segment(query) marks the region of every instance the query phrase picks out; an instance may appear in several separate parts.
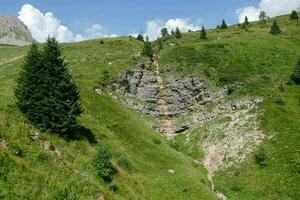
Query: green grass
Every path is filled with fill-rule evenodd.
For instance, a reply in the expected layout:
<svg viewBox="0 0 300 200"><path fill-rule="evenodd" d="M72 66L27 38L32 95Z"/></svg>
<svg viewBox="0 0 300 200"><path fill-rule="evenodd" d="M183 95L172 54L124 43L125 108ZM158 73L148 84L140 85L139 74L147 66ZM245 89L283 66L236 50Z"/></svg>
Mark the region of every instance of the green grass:
<svg viewBox="0 0 300 200"><path fill-rule="evenodd" d="M208 30L208 41L199 41L200 32L185 33L181 40L172 39L165 42L173 45L169 45L161 51L160 62L164 64L171 64L177 73L194 74L204 79L213 86L225 86L234 88L233 94L228 97L232 99L247 96L259 96L264 98L264 102L259 108L264 112L260 119L260 128L267 137L274 135L273 139L266 139L261 146L265 151L268 159L267 166L262 169L255 162L254 155L250 155L247 161L240 166L224 171L218 172L214 178L217 190L221 191L230 199L300 199L299 189L300 185L299 173L300 141L300 86L287 84L300 56L300 20L290 21L287 16L280 16L277 20L282 30L282 34L272 36L269 32L272 21L271 19L265 24L257 23L251 23L247 31L236 25L226 30ZM177 144L176 148L185 154L198 159L202 158L201 150L197 148L205 136L206 130L194 128L189 131L190 137L190 143L186 142L185 136L176 137ZM283 105L277 104L278 100L283 100ZM283 84L284 92L280 88ZM235 87L235 83L241 86Z"/></svg>
<svg viewBox="0 0 300 200"><path fill-rule="evenodd" d="M85 110L78 121L83 127L80 138L69 141L52 134L40 132L28 124L16 107L14 101L13 90L22 59L15 60L5 64L2 63L25 54L27 48L0 45L0 137L7 142L8 149L0 148L0 199L77 199L99 199L100 194L110 199L218 199L210 190L206 169L192 161L203 156L199 146L205 137L205 128L191 128L191 145L185 144L186 136L182 135L176 139L175 149L170 147L169 143L145 123L152 118L125 108L108 97L96 95L94 90L105 71L112 77L116 76L120 70L132 68L135 61L140 59L142 43L126 37L109 39L95 40L76 43L63 44L64 55L69 64L70 70L80 90L82 104ZM299 188L300 142L300 86L286 84L300 55L300 21L289 21L286 16L278 17L278 22L283 32L277 36L269 34L271 20L267 24L251 23L247 31L237 26L231 27L227 30L208 30L208 41L199 41L199 32L184 33L182 39L172 39L165 42L165 48L161 51L160 64L172 64L175 73L193 74L206 80L213 89L224 85L232 87L236 84L241 84L229 98L237 98L245 96L262 96L265 101L259 106L263 113L260 119L260 128L266 136L274 135L273 139L264 141L260 148L263 148L267 158L267 165L262 168L256 164L254 155L250 155L246 162L238 167L218 172L214 179L217 190L222 192L231 199L300 199ZM114 164L119 172L113 177L118 190L114 191L98 177L92 165L92 160L97 150L97 146L103 143L110 146ZM125 170L117 164L120 155L125 155L131 162L131 170ZM43 144L49 140L59 153L44 149ZM35 141L30 139L30 135L37 132L39 136ZM281 98L285 103L281 106L275 102ZM279 89L280 84L284 84L285 92ZM22 151L21 157L16 155L16 151ZM168 173L168 169L173 169L175 174Z"/></svg>
<svg viewBox="0 0 300 200"><path fill-rule="evenodd" d="M206 177L206 170L202 167L197 165L189 158L177 152L156 132L145 123L148 117L125 108L108 97L96 95L94 89L104 71L108 71L114 77L120 69L132 67L134 60L138 59L142 47L141 43L129 38L118 38L114 39L104 39L104 45L97 40L71 44L63 44L64 54L68 62L75 81L78 85L81 93L81 103L85 110L78 122L85 128L81 131L86 135L76 140L67 141L55 135L41 132L30 126L19 112L14 103L13 90L17 73L20 68L21 60L14 61L0 66L0 137L5 140L8 146L8 150L0 149L0 197L7 199L53 199L57 198L74 199L98 199L100 194L107 199L217 199L209 189L209 184ZM118 191L112 191L112 187L102 181L97 175L92 165L92 161L98 146L102 143L109 145L112 152L114 165L118 168L118 172L113 179L118 186ZM126 155L133 165L129 171L117 166L120 155ZM3 47L2 54L9 58L15 57L20 47ZM49 141L60 152L60 156L53 151L43 149L44 144ZM32 142L29 135L36 132L40 133L38 139ZM22 151L22 156L15 155L16 149ZM168 173L168 169L173 169L175 174ZM155 144L154 140L161 140L161 144ZM99 144L94 143L95 139Z"/></svg>

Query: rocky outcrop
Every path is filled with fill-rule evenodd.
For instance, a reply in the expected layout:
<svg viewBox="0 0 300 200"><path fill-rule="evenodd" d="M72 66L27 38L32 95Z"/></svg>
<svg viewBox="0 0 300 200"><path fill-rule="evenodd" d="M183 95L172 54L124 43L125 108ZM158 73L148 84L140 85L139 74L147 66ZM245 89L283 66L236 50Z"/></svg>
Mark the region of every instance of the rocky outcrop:
<svg viewBox="0 0 300 200"><path fill-rule="evenodd" d="M123 70L115 83L113 83L111 88L123 102L130 107L138 111L159 117L162 113L159 109L159 104L160 94L158 81L156 72L151 70L143 64L139 64L132 70ZM210 91L203 81L193 76L180 77L169 74L164 74L166 78L164 84L165 93L164 98L168 108L168 112L163 114L172 117L182 115L192 110L198 106L205 104L217 96L217 95Z"/></svg>
<svg viewBox="0 0 300 200"><path fill-rule="evenodd" d="M29 44L34 41L34 40L29 30L25 24L20 20L16 17L6 16L0 16L0 44L15 45L21 46Z"/></svg>
<svg viewBox="0 0 300 200"><path fill-rule="evenodd" d="M158 63L154 63L156 70L150 69L150 67L140 62L133 70L123 70L115 81L106 88L98 88L94 90L99 94L105 94L117 99L127 106L145 114L152 115L160 119L160 123L151 125L153 128L171 138L176 135L185 131L196 124L200 124L226 114L233 114L243 109L253 107L263 101L259 98L252 98L236 100L225 100L224 97L229 94L227 89L222 89L216 92L210 90L204 81L194 76L189 76L173 75L170 65L161 73ZM207 110L205 104L212 103L211 109ZM184 119L177 120L182 115Z"/></svg>

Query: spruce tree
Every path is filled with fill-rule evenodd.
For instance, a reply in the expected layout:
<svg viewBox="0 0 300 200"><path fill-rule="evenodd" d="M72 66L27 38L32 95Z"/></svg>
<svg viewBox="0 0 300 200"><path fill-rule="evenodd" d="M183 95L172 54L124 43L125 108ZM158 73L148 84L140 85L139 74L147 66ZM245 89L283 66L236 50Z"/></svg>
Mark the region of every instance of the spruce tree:
<svg viewBox="0 0 300 200"><path fill-rule="evenodd" d="M296 84L300 85L300 58L299 58L297 63L295 71L291 78L292 78L292 79Z"/></svg>
<svg viewBox="0 0 300 200"><path fill-rule="evenodd" d="M207 38L207 36L206 31L204 26L203 25L200 33L200 39L206 40Z"/></svg>
<svg viewBox="0 0 300 200"><path fill-rule="evenodd" d="M274 20L272 25L271 28L270 33L273 34L280 34L281 32L280 28L276 21Z"/></svg>
<svg viewBox="0 0 300 200"><path fill-rule="evenodd" d="M142 55L149 57L152 61L153 59L153 51L151 46L151 42L150 44L149 39L147 35L146 40L147 41L145 41L143 50Z"/></svg>
<svg viewBox="0 0 300 200"><path fill-rule="evenodd" d="M293 19L291 20L295 19L299 19L298 15L296 10L293 10L290 16L290 19Z"/></svg>
<svg viewBox="0 0 300 200"><path fill-rule="evenodd" d="M158 39L157 48L159 51L163 49L163 43L161 39Z"/></svg>
<svg viewBox="0 0 300 200"><path fill-rule="evenodd" d="M176 38L180 39L182 36L180 31L178 27L177 27L174 34L175 38Z"/></svg>
<svg viewBox="0 0 300 200"><path fill-rule="evenodd" d="M174 30L171 31L171 36L174 36L175 34Z"/></svg>
<svg viewBox="0 0 300 200"><path fill-rule="evenodd" d="M161 30L161 34L163 38L165 38L169 36L169 34L167 28L162 28Z"/></svg>
<svg viewBox="0 0 300 200"><path fill-rule="evenodd" d="M142 34L138 34L137 39L138 40L144 42L144 36L143 38Z"/></svg>
<svg viewBox="0 0 300 200"><path fill-rule="evenodd" d="M244 24L247 25L249 25L249 21L247 16L245 16Z"/></svg>
<svg viewBox="0 0 300 200"><path fill-rule="evenodd" d="M33 45L25 60L22 73L21 74L15 92L17 100L17 104L21 110L32 124L43 130L63 135L69 134L71 130L77 128L78 126L76 119L83 111L78 102L79 98L79 92L77 86L72 82L72 78L67 69L67 64L62 57L59 45L55 38L48 38L43 50L40 54ZM29 91L27 82L30 82L35 85L33 91ZM27 96L31 96L24 107L23 98ZM20 92L23 88L25 92Z"/></svg>
<svg viewBox="0 0 300 200"><path fill-rule="evenodd" d="M225 18L224 20L223 18L222 23L220 27L222 29L227 29L228 27L225 21Z"/></svg>
<svg viewBox="0 0 300 200"><path fill-rule="evenodd" d="M28 120L34 124L38 124L41 120L37 114L38 108L38 100L44 98L42 96L44 92L40 86L41 81L40 77L43 70L42 68L41 54L38 48L37 44L33 43L30 47L24 60L20 74L17 80L17 84L15 90L14 90L16 98L16 103L21 112L26 116Z"/></svg>

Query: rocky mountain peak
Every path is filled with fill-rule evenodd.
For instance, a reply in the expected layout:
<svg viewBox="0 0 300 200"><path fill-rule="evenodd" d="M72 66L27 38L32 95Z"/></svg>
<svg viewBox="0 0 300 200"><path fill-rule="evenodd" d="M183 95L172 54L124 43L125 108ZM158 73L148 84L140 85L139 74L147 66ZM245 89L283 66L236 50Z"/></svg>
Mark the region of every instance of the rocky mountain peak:
<svg viewBox="0 0 300 200"><path fill-rule="evenodd" d="M20 20L16 17L8 16L0 16L0 44L4 44L21 46L29 44L34 40L31 33L26 25Z"/></svg>

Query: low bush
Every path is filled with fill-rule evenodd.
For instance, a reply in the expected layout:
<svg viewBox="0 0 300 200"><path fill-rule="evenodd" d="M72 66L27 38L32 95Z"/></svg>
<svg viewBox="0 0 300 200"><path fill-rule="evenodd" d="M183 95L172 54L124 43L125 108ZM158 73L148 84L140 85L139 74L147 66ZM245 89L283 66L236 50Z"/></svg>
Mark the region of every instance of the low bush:
<svg viewBox="0 0 300 200"><path fill-rule="evenodd" d="M111 160L111 155L107 147L103 146L100 146L93 160L93 165L98 175L99 176L106 182L111 182L113 178L113 175L117 172L116 168L112 165Z"/></svg>
<svg viewBox="0 0 300 200"><path fill-rule="evenodd" d="M155 138L154 140L153 138L153 143L157 145L160 145L161 143L161 141L160 140Z"/></svg>
<svg viewBox="0 0 300 200"><path fill-rule="evenodd" d="M109 185L109 189L114 192L118 191L119 190L119 186L117 182L116 181L112 181Z"/></svg>
<svg viewBox="0 0 300 200"><path fill-rule="evenodd" d="M255 155L255 160L257 165L262 168L266 166L267 166L267 157L264 151L263 150L259 150Z"/></svg>

